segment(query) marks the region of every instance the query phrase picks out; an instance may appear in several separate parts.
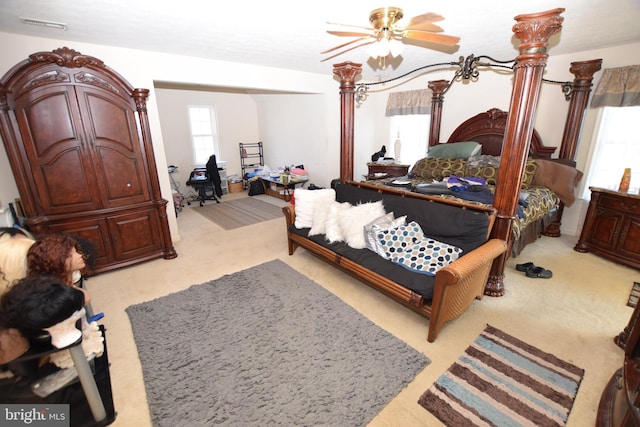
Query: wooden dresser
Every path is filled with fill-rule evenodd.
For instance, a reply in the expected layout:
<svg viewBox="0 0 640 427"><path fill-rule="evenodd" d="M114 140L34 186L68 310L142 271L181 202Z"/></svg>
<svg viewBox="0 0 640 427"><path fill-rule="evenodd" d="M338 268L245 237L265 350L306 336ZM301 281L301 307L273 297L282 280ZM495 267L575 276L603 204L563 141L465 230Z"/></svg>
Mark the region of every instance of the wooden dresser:
<svg viewBox="0 0 640 427"><path fill-rule="evenodd" d="M86 238L96 246L94 274L156 258L175 258L177 254L172 244L167 217L166 200L162 199L148 121L146 103L149 91L145 89L135 89L121 76L98 59L67 48L62 48L49 52L37 52L8 71L0 81L0 131L24 209L26 226L35 234L66 233Z"/></svg>
<svg viewBox="0 0 640 427"><path fill-rule="evenodd" d="M640 195L626 193L594 187L590 187L591 193L591 198L580 238L574 249L579 252L589 252L634 268L640 269Z"/></svg>
<svg viewBox="0 0 640 427"><path fill-rule="evenodd" d="M389 177L396 177L403 176L407 175L410 165L406 165L393 163L382 163L373 162L367 163L368 169L368 173L366 179L370 180L377 179L381 179Z"/></svg>

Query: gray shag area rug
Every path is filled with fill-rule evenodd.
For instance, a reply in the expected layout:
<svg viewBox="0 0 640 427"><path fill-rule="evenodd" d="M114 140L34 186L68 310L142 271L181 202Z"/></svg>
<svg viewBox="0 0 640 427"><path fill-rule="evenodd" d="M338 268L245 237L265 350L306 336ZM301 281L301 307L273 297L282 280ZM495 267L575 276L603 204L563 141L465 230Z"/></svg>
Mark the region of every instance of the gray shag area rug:
<svg viewBox="0 0 640 427"><path fill-rule="evenodd" d="M154 426L247 426L251 425L364 426L430 362L427 357L376 325L328 291L279 260L274 260L155 300L131 306L126 309L130 319L141 362L151 416Z"/></svg>

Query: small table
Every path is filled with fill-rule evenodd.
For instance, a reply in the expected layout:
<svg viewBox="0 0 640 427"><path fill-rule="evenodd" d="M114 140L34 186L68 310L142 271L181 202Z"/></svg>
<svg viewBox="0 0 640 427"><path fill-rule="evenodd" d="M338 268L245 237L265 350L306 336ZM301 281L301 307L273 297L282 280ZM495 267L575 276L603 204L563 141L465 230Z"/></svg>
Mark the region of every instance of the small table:
<svg viewBox="0 0 640 427"><path fill-rule="evenodd" d="M381 179L389 177L396 177L403 176L407 175L410 165L406 165L393 163L382 163L374 162L372 163L367 163L368 169L368 173L365 178L369 180Z"/></svg>
<svg viewBox="0 0 640 427"><path fill-rule="evenodd" d="M291 198L291 190L295 189L295 186L299 184L302 186L308 181L308 178L299 178L292 175L284 175L289 178L287 183L283 182L281 177L258 177L264 186L265 194L282 199L288 202Z"/></svg>

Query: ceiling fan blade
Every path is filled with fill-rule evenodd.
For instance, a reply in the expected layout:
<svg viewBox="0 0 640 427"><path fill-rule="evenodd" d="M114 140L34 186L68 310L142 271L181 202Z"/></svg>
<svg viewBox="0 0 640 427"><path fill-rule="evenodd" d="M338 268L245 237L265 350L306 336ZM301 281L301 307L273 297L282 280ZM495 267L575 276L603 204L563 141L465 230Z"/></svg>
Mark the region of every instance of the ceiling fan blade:
<svg viewBox="0 0 640 427"><path fill-rule="evenodd" d="M407 30L403 32L403 37L405 38L424 41L440 44L448 46L452 46L458 43L460 39L459 37L440 34L431 33Z"/></svg>
<svg viewBox="0 0 640 427"><path fill-rule="evenodd" d="M442 28L434 24L428 22L424 22L426 23L416 24L404 27L401 27L400 30L426 31L438 33L444 31Z"/></svg>
<svg viewBox="0 0 640 427"><path fill-rule="evenodd" d="M363 42L354 46L351 46L344 50L339 52L336 52L329 56L321 60L321 62L323 62L334 58L345 53L360 47L368 45L374 42L375 38L371 37L369 38L364 38ZM354 41L347 43L345 44L348 45Z"/></svg>
<svg viewBox="0 0 640 427"><path fill-rule="evenodd" d="M365 26L348 24L336 23L332 22L328 22L326 23L330 25L341 26L346 27L357 28L369 31L374 31L375 29L369 26Z"/></svg>
<svg viewBox="0 0 640 427"><path fill-rule="evenodd" d="M342 44L321 52L321 54L325 54L345 47L357 42L370 38L372 36L367 35L366 37L361 37Z"/></svg>
<svg viewBox="0 0 640 427"><path fill-rule="evenodd" d="M415 25L419 25L423 23L429 23L436 22L444 20L444 17L438 14L434 13L426 13L424 14L415 16L409 19L408 23L406 25L407 27Z"/></svg>
<svg viewBox="0 0 640 427"><path fill-rule="evenodd" d="M364 37L373 36L373 33L356 32L342 31L334 31L328 30L327 32L330 34L338 36L357 37Z"/></svg>

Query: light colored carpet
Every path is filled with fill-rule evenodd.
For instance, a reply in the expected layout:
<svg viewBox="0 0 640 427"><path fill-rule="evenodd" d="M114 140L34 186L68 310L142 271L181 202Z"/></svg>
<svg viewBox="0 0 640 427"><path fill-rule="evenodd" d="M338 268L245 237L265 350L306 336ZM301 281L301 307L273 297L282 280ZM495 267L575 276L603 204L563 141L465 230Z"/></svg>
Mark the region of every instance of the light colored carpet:
<svg viewBox="0 0 640 427"><path fill-rule="evenodd" d="M609 379L622 365L625 353L612 341L627 325L634 309L626 305L632 283L640 280L639 270L617 264L589 253L580 253L573 250L579 237L568 235L558 238L542 237L526 247L519 257L508 259L505 271L506 295L498 298L487 297L475 302L462 316L444 326L435 343L427 342L428 321L410 310L300 248L289 257L283 217L249 226L226 231L196 212L199 206L184 208L177 218L181 239L174 242L179 257L171 260L159 259L92 277L87 282L94 310L106 313L103 322L107 328L114 403L118 414L113 427L151 427L151 423L141 365L129 318L124 310L129 306L183 290L194 284L204 282L276 259L280 259L338 297L378 325L430 358L432 362L369 423L369 427L405 427L442 426L441 422L417 403L418 399L481 333L485 325L489 324L585 369L585 375L566 427L594 426L599 399ZM552 279L532 279L515 269L515 264L530 262L554 271ZM246 192L224 195L225 201L246 196ZM264 195L264 201L280 203L279 199ZM237 304L256 304L255 299Z"/></svg>
<svg viewBox="0 0 640 427"><path fill-rule="evenodd" d="M194 208L195 211L212 221L226 230L230 230L281 217L283 217L282 209L275 205L252 197L247 197L216 203L206 204L200 207Z"/></svg>
<svg viewBox="0 0 640 427"><path fill-rule="evenodd" d="M139 352L152 420L155 426L236 425L240 426L289 425L364 426L430 362L428 358L367 319L329 292L279 260L274 260L177 293L127 308Z"/></svg>

